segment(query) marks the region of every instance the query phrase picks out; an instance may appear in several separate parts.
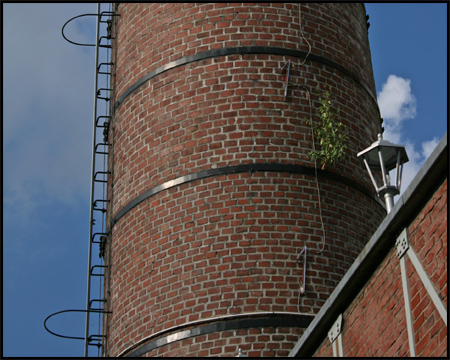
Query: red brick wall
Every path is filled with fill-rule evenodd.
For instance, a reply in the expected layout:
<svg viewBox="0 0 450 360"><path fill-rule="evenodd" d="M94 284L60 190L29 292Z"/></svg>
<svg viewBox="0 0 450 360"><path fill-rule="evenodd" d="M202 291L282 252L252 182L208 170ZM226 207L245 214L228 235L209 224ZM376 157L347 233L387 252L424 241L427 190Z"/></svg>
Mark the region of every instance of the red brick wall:
<svg viewBox="0 0 450 360"><path fill-rule="evenodd" d="M263 311L298 311L299 280L303 272L295 260L304 245L309 247L306 290L299 310L310 314L318 311L384 217L385 211L375 199L330 177L320 179L322 213L326 231L325 250L319 254L315 253L323 240L314 177L305 175L271 172L256 172L216 176L191 182L156 194L138 205L112 225L108 243L108 278L106 284L107 308L113 312L105 320L106 354L114 357L138 341L159 331L191 321L221 315ZM327 167L329 171L346 177L371 190L372 184L356 159L356 153L375 140L380 127L378 108L362 85L332 67L310 61L298 66L303 59L293 58L289 89L289 101L284 101L284 75L279 72L289 57L279 55L239 54L211 58L172 68L144 83L121 102L115 110L111 128L110 181L108 217L112 219L131 201L146 191L171 179L209 169L251 163L272 163L313 167L307 153L312 150L311 130L304 122L311 112L315 118L318 104L315 87L326 90L331 86L331 97L336 108L340 106L342 120L349 128L350 141L346 161ZM159 67L182 57L217 48L245 46L270 46L307 51L308 47L299 34L298 4L137 4L121 3L117 10L121 17L115 17L113 51L114 67L112 100L113 104L140 78ZM360 4L302 4L302 28L313 54L324 56L354 72L375 95L364 7ZM303 87L311 93L313 110L309 105Z"/></svg>
<svg viewBox="0 0 450 360"><path fill-rule="evenodd" d="M312 150L311 130L304 122L311 110L316 119L317 97L314 92L317 85L324 89L331 84L333 101L340 107L343 121L349 126L351 139L345 161L327 168L350 178L358 180L371 190L372 184L360 165L355 154L365 148L376 139L378 119L376 109L363 89L334 74L332 70L314 64L324 76L323 80L308 79L308 87L313 99L313 109L310 108L304 92L295 91L291 102L284 102L284 75L278 74L285 61L285 57L268 55L232 55L189 64L162 74L154 81L149 81L142 85L139 92L130 96L118 107L114 121L114 214L134 198L153 186L170 179L210 168L257 162L262 163L271 162L300 165L313 165L307 154ZM345 93L347 99L336 96L335 91ZM291 76L291 80L303 83L303 79ZM311 74L312 69L307 69L305 73Z"/></svg>
<svg viewBox="0 0 450 360"><path fill-rule="evenodd" d="M323 56L347 68L358 76L374 92L375 88L365 18L365 10L363 5L346 3L338 4L310 3L301 5L302 29L307 42L301 37L299 29L299 8L297 3L222 3L196 4L192 3L144 4L119 3L118 10L120 17L117 30L117 66L121 73L117 75L116 92L117 99L125 91L128 86L144 75L160 66L182 57L209 50L242 46L271 46L308 51L308 41L314 54Z"/></svg>
<svg viewBox="0 0 450 360"><path fill-rule="evenodd" d="M110 305L113 309L114 328L124 330L110 334L111 342L125 348L137 337L145 337L154 332L190 321L221 315L258 311L297 311L299 284L302 270L295 260L304 243L312 247L322 240L317 208L313 209L314 188L312 179L305 180L303 176L271 173L246 173L206 179L182 186L157 195L133 209L113 227L113 246ZM351 213L340 214L343 223L327 227L327 246L322 254L308 253L307 294L303 300L302 312L316 313L332 291L358 254L365 232L359 227L376 227L362 218L353 218ZM344 202L358 212L363 214L365 205L348 189L342 189L343 195L337 197L336 201ZM330 224L337 215L335 202L324 200L324 221ZM302 201L296 197L298 193L308 194ZM347 226L354 227L350 240Z"/></svg>
<svg viewBox="0 0 450 360"><path fill-rule="evenodd" d="M325 90L332 86L332 99L336 108L340 106L343 122L349 126L351 140L346 161L336 166L336 171L363 183L371 190L372 185L354 155L375 140L380 129L378 108L369 97L363 87L334 69L308 60L303 67L295 66L304 59L295 59L291 73L288 103L283 100L285 75L279 72L289 57L272 55L231 55L196 62L170 70L147 82L119 106L114 122L114 183L115 213L129 201L148 188L168 179L217 166L232 165L251 162L278 162L292 164L311 164L306 153L312 149L310 129L303 120L312 114L316 118L317 98L315 87ZM136 81L157 67L184 56L215 48L261 45L283 47L307 51L308 47L298 34L298 4L280 4L224 7L225 4L131 4L123 3L118 7L117 27L116 64L113 103ZM363 5L357 4L310 4L302 6L302 19L305 37L311 45L311 52L328 58L352 71L375 93ZM211 27L238 35L241 40L219 41ZM228 18L230 13L238 19L225 29L218 22L219 18ZM211 38L215 41L205 48L199 46L196 35L205 33L202 41ZM174 49L180 41L187 50L177 50L170 56L162 50L167 48ZM254 37L273 37L272 42L249 40ZM311 93L313 109L309 106L304 88ZM177 26L193 28L182 31ZM277 39L283 33L286 40Z"/></svg>
<svg viewBox="0 0 450 360"><path fill-rule="evenodd" d="M399 258L395 255L397 250L394 245L389 254L374 274L370 281L343 314L343 340L344 355L350 357L399 357L410 356ZM440 298L447 308L447 181L446 179L408 228L410 235L410 244L423 266L425 271L438 293ZM410 260L407 258L406 265L410 288L416 355L420 357L439 356L447 356L447 329ZM314 356L332 356L332 346L326 338Z"/></svg>
<svg viewBox="0 0 450 360"><path fill-rule="evenodd" d="M440 187L415 221L409 227L412 245L427 275L433 284L445 306L447 308L448 261L447 254L447 246L448 242L447 235L447 181ZM407 270L414 273L410 279L411 293L411 304L413 312L416 350L418 356L443 356L447 354L447 329L418 276L409 260L407 261Z"/></svg>

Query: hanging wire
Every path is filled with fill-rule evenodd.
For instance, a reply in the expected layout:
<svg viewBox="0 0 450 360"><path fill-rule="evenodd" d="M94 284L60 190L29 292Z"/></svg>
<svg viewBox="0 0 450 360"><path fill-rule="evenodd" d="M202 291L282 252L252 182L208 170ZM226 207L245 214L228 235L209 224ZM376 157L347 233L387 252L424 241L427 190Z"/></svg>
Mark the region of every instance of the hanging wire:
<svg viewBox="0 0 450 360"><path fill-rule="evenodd" d="M320 253L324 250L325 242L325 236L326 238L321 208L321 197L319 185L318 181L317 164L317 160L318 159L314 158L315 180L316 187L318 195L319 209L319 216L321 224L323 234L322 247L319 251L314 252ZM298 64L298 66L304 65L308 57L311 52L311 45L305 37L302 28L301 3L299 3L299 24L301 36L304 41L308 44L308 52L303 61ZM312 108L310 94L309 90L302 86L300 87L305 90L309 105L309 118L311 126L311 131L313 147L313 151L315 152L315 143L313 127L312 122L312 114L311 110Z"/></svg>
<svg viewBox="0 0 450 360"><path fill-rule="evenodd" d="M302 63L299 64L299 66L304 65L311 51L311 46L307 39L305 37L303 33L302 26L301 8L301 3L299 3L299 23L300 31L302 38L308 45L308 52Z"/></svg>
<svg viewBox="0 0 450 360"><path fill-rule="evenodd" d="M318 179L317 164L317 160L318 159L314 158L315 181L316 189L317 189L318 199L319 216L321 224L323 234L322 247L319 251L315 250L314 251L318 253L320 253L324 250L325 244L325 240L326 236L321 207L321 197L319 184ZM309 116L311 127L311 132L313 148L313 152L317 151L316 150L315 147L315 143L313 127L312 122L312 115L311 111L312 107L310 96L310 94L308 90L302 86L300 87L304 89L305 90L309 105Z"/></svg>
<svg viewBox="0 0 450 360"><path fill-rule="evenodd" d="M321 208L321 200L320 189L318 180L317 165L317 159L318 158L314 157L315 180L316 187L318 195L319 209L319 216L322 228L323 236L322 245L322 249L318 251L314 251L320 253L324 250L325 242L325 230L324 225ZM310 94L308 90L307 92L307 97L309 102L310 116L311 131L313 147L313 152L316 152L315 145L314 133L313 129L311 113L311 103Z"/></svg>

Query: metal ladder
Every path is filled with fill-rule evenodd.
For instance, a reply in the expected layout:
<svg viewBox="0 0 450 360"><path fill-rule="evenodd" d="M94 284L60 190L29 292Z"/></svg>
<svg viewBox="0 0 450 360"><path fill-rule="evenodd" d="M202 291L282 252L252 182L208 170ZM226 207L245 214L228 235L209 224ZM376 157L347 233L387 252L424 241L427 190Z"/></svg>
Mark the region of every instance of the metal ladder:
<svg viewBox="0 0 450 360"><path fill-rule="evenodd" d="M112 63L109 59L111 46L111 33L112 17L117 15L110 11L102 11L101 6L106 4L98 3L97 14L95 69L95 84L93 124L92 169L91 185L89 247L88 256L87 296L86 311L85 348L84 357L89 356L89 346L97 346L99 353L106 335L102 335L103 314L111 312L104 310L105 298L103 292L103 283L107 266L103 262L104 251L107 237L105 230L106 223L105 214L108 201L106 188L110 174L108 167L108 156L110 144L108 137L110 120L109 105L111 89L109 88ZM90 330L94 325L95 320L99 329L94 332ZM98 250L99 257L93 255L94 250ZM101 279L98 284L93 283L95 278ZM106 83L105 87L100 87L99 83ZM94 291L98 291L98 296L93 295Z"/></svg>
<svg viewBox="0 0 450 360"><path fill-rule="evenodd" d="M108 60L110 55L111 41L112 18L119 15L111 11L101 11L102 3L98 3L96 14L82 14L69 19L63 26L61 30L63 38L70 43L79 46L95 46L96 50L95 59L95 86L94 101L92 163L89 240L87 290L87 300L86 309L70 309L56 312L48 316L44 321L44 327L51 334L63 338L85 341L84 357L89 356L88 345L97 346L98 354L102 346L102 341L107 337L102 332L102 316L112 312L104 310L103 306L107 301L102 293L106 267L101 259L104 255L107 236L105 229L106 224L105 215L108 201L105 187L108 183L108 177L110 173L107 169L110 143L108 137L111 117L109 111L111 71L112 62ZM51 317L69 312L86 313L86 322L85 337L61 335L50 330L47 326L47 322ZM97 20L95 44L78 43L67 38L64 32L66 25L76 19L88 16L95 16ZM89 314L97 314L98 328L97 333L91 334L92 318ZM92 254L96 247L99 253L99 260L93 261ZM93 298L91 294L92 290L99 290L99 298ZM93 283L93 277L99 277L100 281L97 287ZM99 109L99 102L105 104L105 109L103 113ZM106 87L100 89L98 81L105 81ZM103 160L103 168L98 163L99 158ZM97 133L99 128L103 128L102 134ZM100 216L100 225L96 223ZM106 32L106 36L99 35ZM106 95L101 94L106 91Z"/></svg>

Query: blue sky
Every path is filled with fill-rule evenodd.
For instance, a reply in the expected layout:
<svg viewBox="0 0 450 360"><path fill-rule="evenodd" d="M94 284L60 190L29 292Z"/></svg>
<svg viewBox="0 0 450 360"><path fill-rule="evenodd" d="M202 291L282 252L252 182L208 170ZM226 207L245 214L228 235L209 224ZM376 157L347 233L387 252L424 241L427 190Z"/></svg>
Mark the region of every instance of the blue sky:
<svg viewBox="0 0 450 360"><path fill-rule="evenodd" d="M97 4L2 4L3 14L3 334L3 356L40 357L84 356L84 342L53 337L44 330L43 320L52 313L67 309L84 309L86 301L87 257L88 248L94 70L94 48L84 48L69 44L61 37L61 27L70 18L80 14L96 12ZM365 5L370 21L369 37L378 98L386 128L385 139L406 145L410 162L405 165L403 190L407 187L434 147L447 131L447 4L418 3L408 4L371 3ZM66 335L84 336L84 314L66 314L51 319L48 324L53 331ZM95 21L84 18L66 29L74 40L92 42L95 29ZM90 355L96 355L96 349L90 349Z"/></svg>

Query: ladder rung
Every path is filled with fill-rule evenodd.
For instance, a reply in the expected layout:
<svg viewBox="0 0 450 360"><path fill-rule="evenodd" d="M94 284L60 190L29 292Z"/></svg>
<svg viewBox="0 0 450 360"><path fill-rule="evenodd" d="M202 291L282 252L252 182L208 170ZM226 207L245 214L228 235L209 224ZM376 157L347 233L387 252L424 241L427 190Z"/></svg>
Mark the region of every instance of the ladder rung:
<svg viewBox="0 0 450 360"><path fill-rule="evenodd" d="M94 205L95 207L95 203L98 202L110 202L110 200L101 199L97 199L94 201Z"/></svg>
<svg viewBox="0 0 450 360"><path fill-rule="evenodd" d="M101 72L100 69L102 65L111 66L115 64L112 62L108 62L110 63L100 63L97 69L97 73L100 74L111 75L111 72Z"/></svg>
<svg viewBox="0 0 450 360"><path fill-rule="evenodd" d="M109 203L110 201L111 200L98 199L94 201L93 206L94 204L94 209L96 208L97 204L97 202Z"/></svg>
<svg viewBox="0 0 450 360"><path fill-rule="evenodd" d="M95 302L101 302L105 303L108 301L105 299L92 299L91 301L90 299L89 306L89 310L96 310L101 311L104 309L100 308L95 308L93 309L92 307L92 303Z"/></svg>
<svg viewBox="0 0 450 360"><path fill-rule="evenodd" d="M107 180L100 180L96 179L98 173L99 174L105 174L109 175L111 173L109 172L99 171L94 174L94 178L93 181L96 182L107 183Z"/></svg>
<svg viewBox="0 0 450 360"><path fill-rule="evenodd" d="M90 276L105 276L105 274L104 273L96 274L93 273L94 268L105 268L108 266L104 265L95 265L91 267Z"/></svg>
<svg viewBox="0 0 450 360"><path fill-rule="evenodd" d="M104 124L109 122L109 121L104 123L103 125L99 125L98 123L101 118L105 118L106 119L111 120L111 116L98 116L96 120L96 127L104 127L108 126Z"/></svg>
<svg viewBox="0 0 450 360"><path fill-rule="evenodd" d="M99 22L103 23L107 23L109 19L101 21L103 20L101 20L102 16L120 16L120 14L118 14L113 11L104 11L100 13L100 15Z"/></svg>
<svg viewBox="0 0 450 360"><path fill-rule="evenodd" d="M102 145L105 146L111 146L111 144L105 143L98 143L95 147L95 153L98 154L108 154L108 152L103 151L99 151L98 152L97 147Z"/></svg>
<svg viewBox="0 0 450 360"><path fill-rule="evenodd" d="M95 237L96 236L100 235L103 236L107 236L107 234L105 233L100 232L98 233L94 233L91 240L92 243L100 243L103 241L94 241Z"/></svg>
<svg viewBox="0 0 450 360"><path fill-rule="evenodd" d="M101 340L102 342L102 337L106 337L106 335L99 335L95 334L88 337L88 345L92 346L96 346L99 348L103 346ZM93 341L97 341L96 343L92 343Z"/></svg>
<svg viewBox="0 0 450 360"><path fill-rule="evenodd" d="M105 97L101 97L100 94L101 96L101 92L102 90L106 91L109 91L110 93L111 89L107 88L101 88L97 90L97 94L96 95L97 99L101 99L107 101L111 100L109 99L111 98Z"/></svg>

